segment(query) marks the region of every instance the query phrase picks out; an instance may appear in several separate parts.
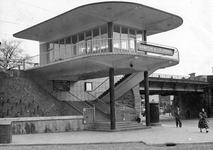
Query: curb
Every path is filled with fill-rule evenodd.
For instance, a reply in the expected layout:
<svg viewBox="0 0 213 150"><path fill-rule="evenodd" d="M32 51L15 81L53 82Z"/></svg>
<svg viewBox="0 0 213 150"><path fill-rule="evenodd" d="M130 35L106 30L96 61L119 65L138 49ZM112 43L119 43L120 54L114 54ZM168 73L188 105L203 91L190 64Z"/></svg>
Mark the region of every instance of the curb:
<svg viewBox="0 0 213 150"><path fill-rule="evenodd" d="M95 144L93 145L102 144L119 144L136 143L141 143L148 146L166 147L171 147L179 145L196 145L205 144L203 145L208 144L213 144L213 142L209 142L195 143L176 143L170 142L158 144L149 144L145 142L141 141L131 141L129 142L102 142L86 143L51 143L35 144L20 144L22 143L18 144L14 143L15 144L10 143L12 144L0 144L0 147L4 147L21 146L45 146L62 145L90 145Z"/></svg>

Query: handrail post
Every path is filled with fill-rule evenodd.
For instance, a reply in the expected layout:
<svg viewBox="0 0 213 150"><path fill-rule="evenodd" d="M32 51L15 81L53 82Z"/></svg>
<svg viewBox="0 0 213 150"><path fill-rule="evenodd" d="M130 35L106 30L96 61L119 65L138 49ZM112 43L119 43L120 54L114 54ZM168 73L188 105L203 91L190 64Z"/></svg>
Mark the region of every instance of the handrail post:
<svg viewBox="0 0 213 150"><path fill-rule="evenodd" d="M125 107L123 107L123 121L125 121Z"/></svg>
<svg viewBox="0 0 213 150"><path fill-rule="evenodd" d="M96 108L95 110L95 103L93 106L94 115L93 113L93 122L96 122L95 112Z"/></svg>

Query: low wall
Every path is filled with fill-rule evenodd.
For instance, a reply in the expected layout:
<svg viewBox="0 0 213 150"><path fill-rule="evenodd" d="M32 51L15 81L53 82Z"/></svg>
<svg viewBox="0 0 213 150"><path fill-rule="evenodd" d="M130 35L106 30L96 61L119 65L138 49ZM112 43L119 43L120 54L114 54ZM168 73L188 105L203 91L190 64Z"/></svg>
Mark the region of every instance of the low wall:
<svg viewBox="0 0 213 150"><path fill-rule="evenodd" d="M12 134L21 134L40 133L63 132L76 131L80 131L85 129L88 125L89 124L83 124L83 116L58 116L56 117L34 117L14 118L2 118L0 119L0 123L3 122L12 122Z"/></svg>

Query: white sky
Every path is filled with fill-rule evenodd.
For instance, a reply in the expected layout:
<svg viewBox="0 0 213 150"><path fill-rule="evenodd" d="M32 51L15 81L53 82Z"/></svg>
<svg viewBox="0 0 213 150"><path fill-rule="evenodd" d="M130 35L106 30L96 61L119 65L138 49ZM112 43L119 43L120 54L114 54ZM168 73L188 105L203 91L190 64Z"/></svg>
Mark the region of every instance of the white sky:
<svg viewBox="0 0 213 150"><path fill-rule="evenodd" d="M156 43L170 46L175 47L179 50L180 54L180 63L177 65L169 68L158 70L157 73L160 73L176 75L187 75L194 72L198 75L212 75L213 59L213 0L127 0L130 2L135 2L168 12L179 16L183 18L183 25L173 30L163 33L148 37L148 42ZM51 18L76 7L87 4L95 2L108 1L106 0L0 0L0 40L13 38L13 34L20 31L39 23ZM26 53L30 54L31 56L39 54L39 46L38 42L31 41L27 40L23 40L22 47Z"/></svg>

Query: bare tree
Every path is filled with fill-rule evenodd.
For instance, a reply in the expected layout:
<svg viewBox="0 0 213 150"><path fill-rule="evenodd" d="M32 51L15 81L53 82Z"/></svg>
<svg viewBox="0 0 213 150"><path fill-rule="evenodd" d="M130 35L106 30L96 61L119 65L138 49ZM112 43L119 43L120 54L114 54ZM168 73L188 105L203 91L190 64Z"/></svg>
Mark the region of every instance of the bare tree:
<svg viewBox="0 0 213 150"><path fill-rule="evenodd" d="M17 67L21 65L22 64L22 60L27 58L29 57L28 55L23 53L23 49L20 46L22 42L23 41L13 39L7 40L3 39L0 46L0 68L2 68L4 72L8 72L7 71Z"/></svg>

